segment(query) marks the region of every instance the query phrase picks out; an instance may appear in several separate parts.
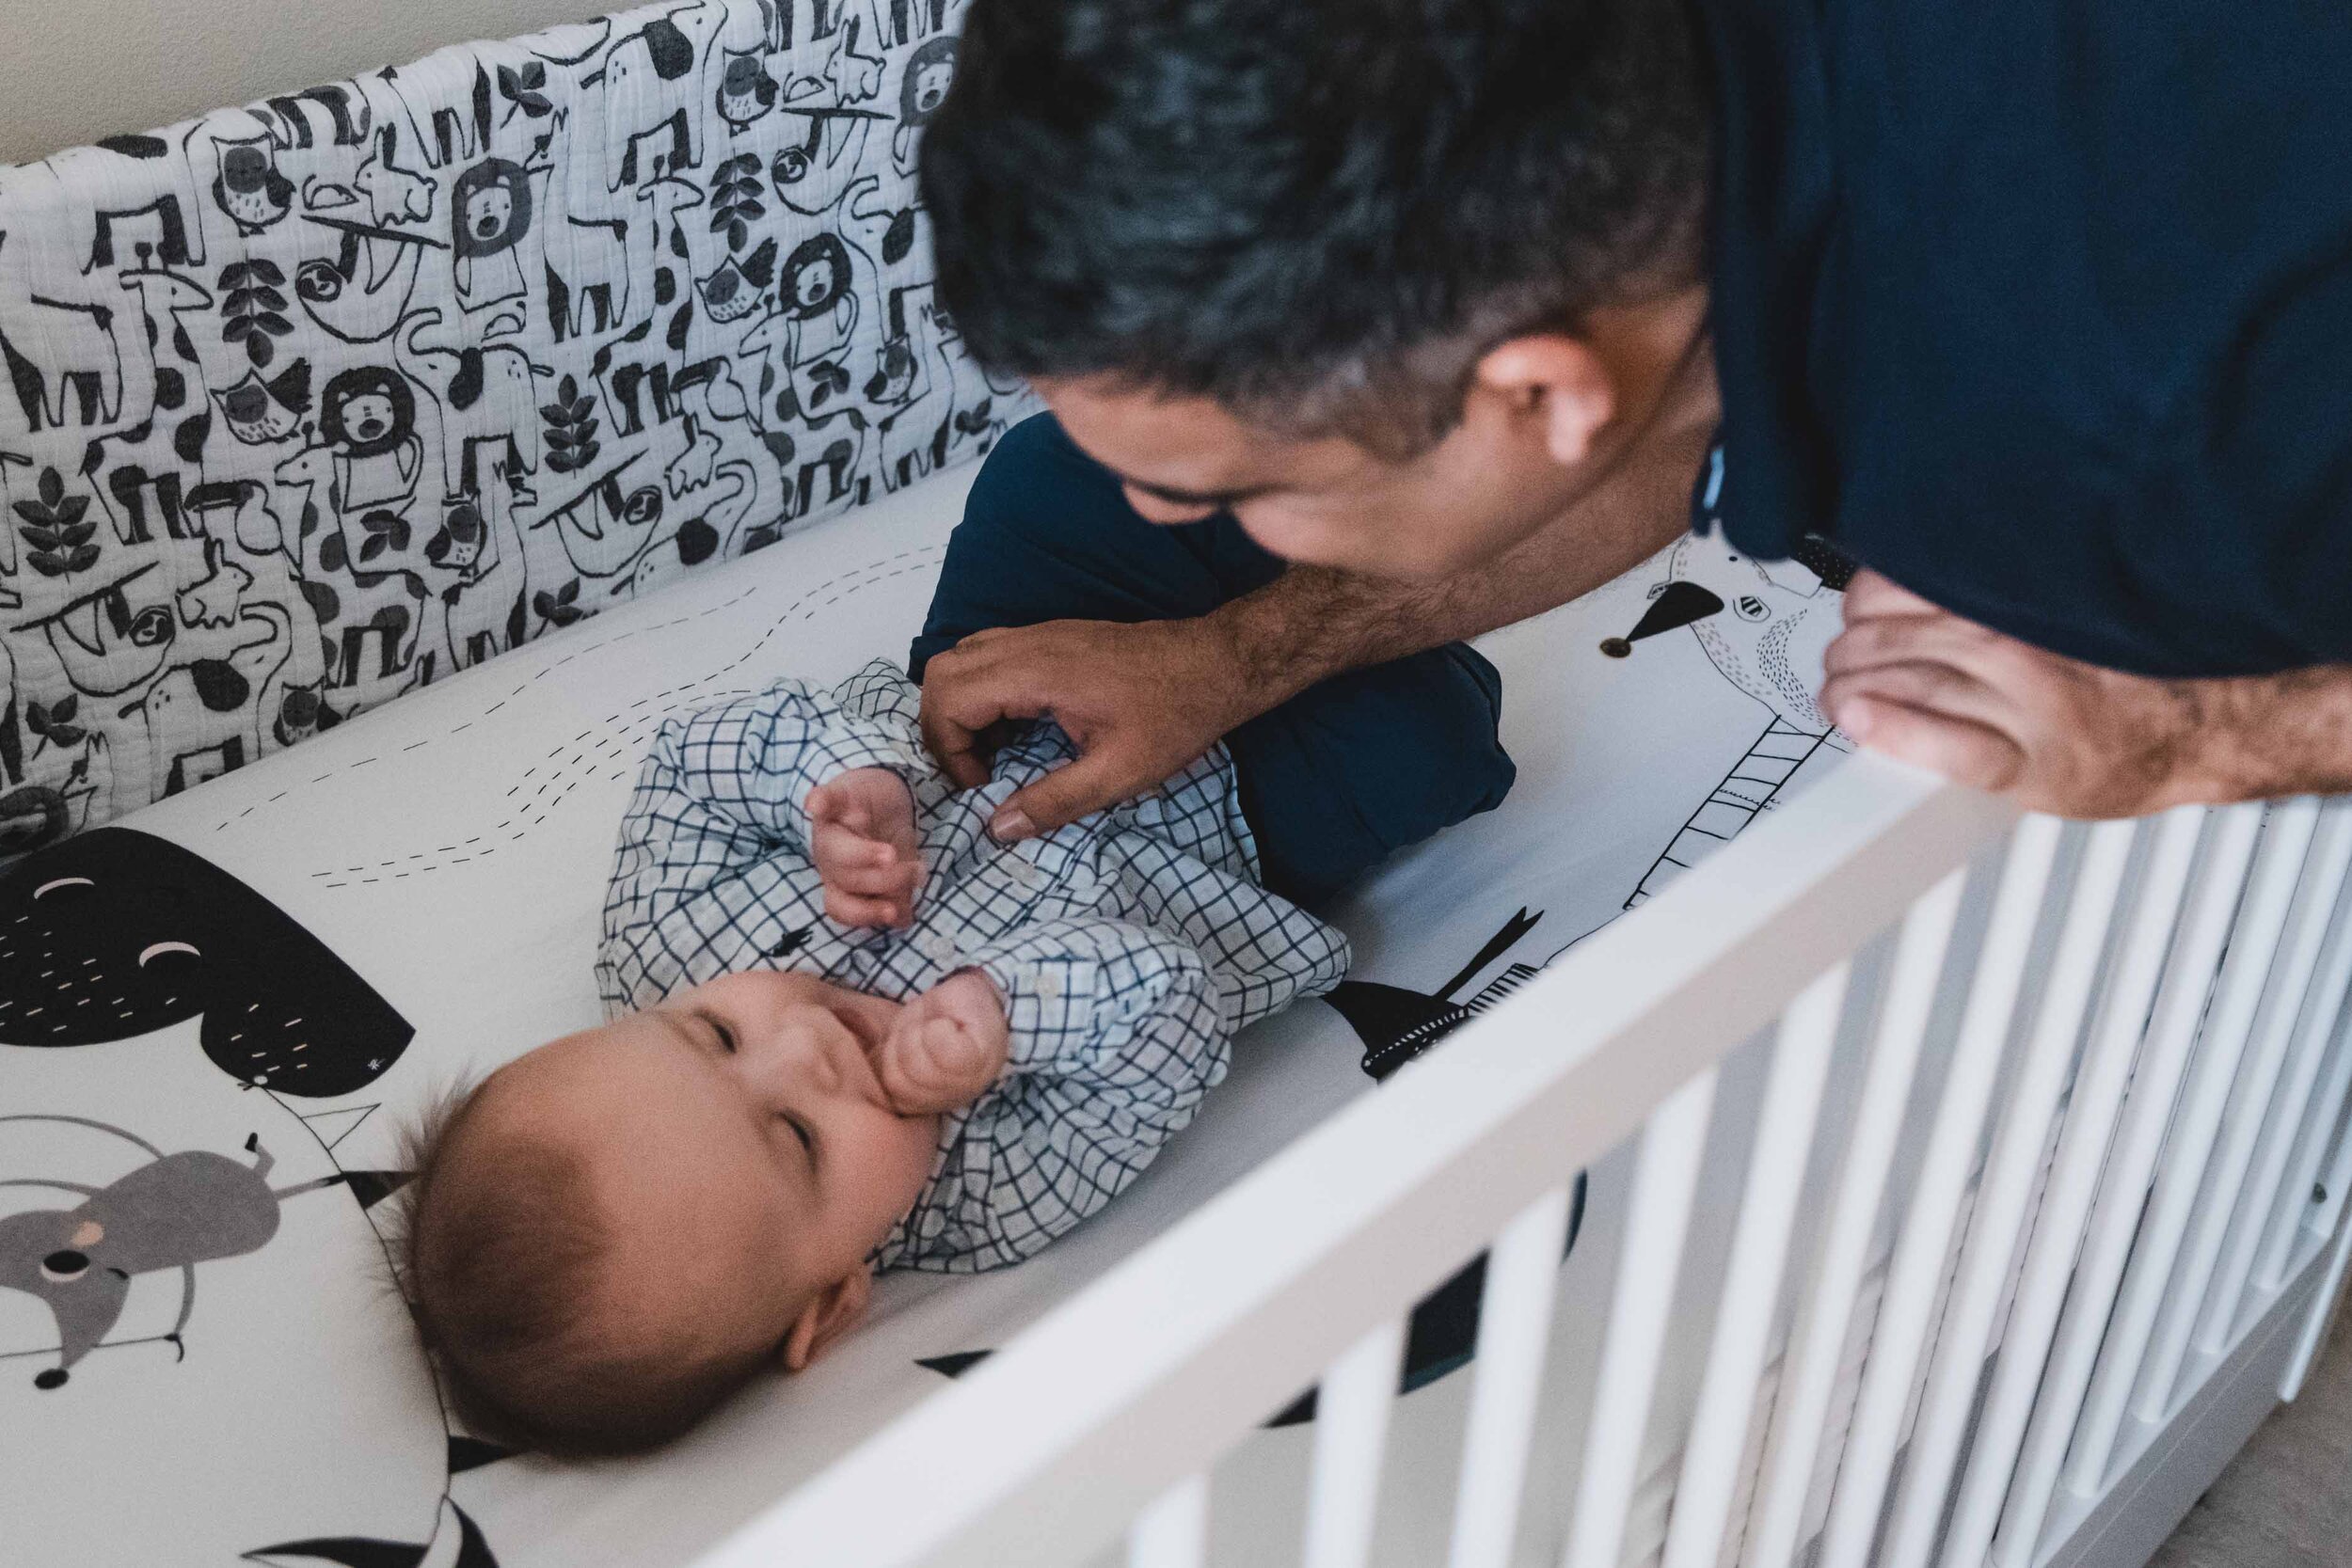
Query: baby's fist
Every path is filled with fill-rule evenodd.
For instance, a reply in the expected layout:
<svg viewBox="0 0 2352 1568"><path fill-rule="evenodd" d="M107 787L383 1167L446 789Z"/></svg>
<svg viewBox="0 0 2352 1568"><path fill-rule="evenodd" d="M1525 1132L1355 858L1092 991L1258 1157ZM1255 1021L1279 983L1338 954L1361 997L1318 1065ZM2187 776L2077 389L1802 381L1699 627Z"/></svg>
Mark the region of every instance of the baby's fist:
<svg viewBox="0 0 2352 1568"><path fill-rule="evenodd" d="M827 916L842 926L910 926L922 870L915 837L914 797L905 782L891 770L876 767L848 770L808 793L806 810L812 825L811 857L824 885Z"/></svg>
<svg viewBox="0 0 2352 1568"><path fill-rule="evenodd" d="M896 1110L909 1116L953 1111L971 1103L996 1082L1006 1064L1009 1033L1004 1006L992 980L979 972L962 970L906 1003L874 1054L877 1073Z"/></svg>

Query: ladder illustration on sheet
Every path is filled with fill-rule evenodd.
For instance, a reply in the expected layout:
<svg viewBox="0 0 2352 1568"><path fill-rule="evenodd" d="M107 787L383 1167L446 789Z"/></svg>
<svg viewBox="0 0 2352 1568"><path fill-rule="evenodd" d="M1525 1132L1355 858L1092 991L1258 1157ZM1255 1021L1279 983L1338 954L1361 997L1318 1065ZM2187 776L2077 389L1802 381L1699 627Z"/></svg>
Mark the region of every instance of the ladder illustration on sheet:
<svg viewBox="0 0 2352 1568"><path fill-rule="evenodd" d="M1623 907L1629 911L1645 902L1738 833L1772 803L1784 785L1836 732L1807 733L1774 714L1768 726L1686 821L1651 865Z"/></svg>

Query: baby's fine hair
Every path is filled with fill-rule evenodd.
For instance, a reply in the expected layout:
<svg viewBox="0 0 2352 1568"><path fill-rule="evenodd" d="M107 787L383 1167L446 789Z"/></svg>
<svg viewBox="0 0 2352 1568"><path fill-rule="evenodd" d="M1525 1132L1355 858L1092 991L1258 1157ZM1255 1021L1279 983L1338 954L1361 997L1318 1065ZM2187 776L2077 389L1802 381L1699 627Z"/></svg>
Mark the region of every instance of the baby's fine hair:
<svg viewBox="0 0 2352 1568"><path fill-rule="evenodd" d="M457 1417L469 1431L494 1441L563 1458L642 1452L678 1436L742 1383L754 1369L622 1343L596 1320L594 1309L610 1250L583 1163L575 1152L524 1136L484 1146L473 1115L489 1084L440 1095L403 1133L404 1166L414 1174L400 1195L393 1248L399 1284Z"/></svg>

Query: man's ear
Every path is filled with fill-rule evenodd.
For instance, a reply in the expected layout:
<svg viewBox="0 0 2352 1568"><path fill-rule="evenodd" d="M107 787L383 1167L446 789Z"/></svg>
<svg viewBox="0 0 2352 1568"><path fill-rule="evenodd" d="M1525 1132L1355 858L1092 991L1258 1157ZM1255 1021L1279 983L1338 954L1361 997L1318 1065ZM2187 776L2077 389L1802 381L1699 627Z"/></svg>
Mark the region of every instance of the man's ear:
<svg viewBox="0 0 2352 1568"><path fill-rule="evenodd" d="M1591 452L1597 436L1616 416L1616 389L1602 356L1581 340L1563 334L1535 334L1511 339L1488 351L1474 367L1470 400L1499 418L1534 423L1553 461L1565 467L1582 462Z"/></svg>
<svg viewBox="0 0 2352 1568"><path fill-rule="evenodd" d="M850 1275L818 1291L796 1317L784 1340L780 1355L787 1371L803 1370L828 1345L856 1324L866 1308L871 1293L871 1269L863 1263Z"/></svg>

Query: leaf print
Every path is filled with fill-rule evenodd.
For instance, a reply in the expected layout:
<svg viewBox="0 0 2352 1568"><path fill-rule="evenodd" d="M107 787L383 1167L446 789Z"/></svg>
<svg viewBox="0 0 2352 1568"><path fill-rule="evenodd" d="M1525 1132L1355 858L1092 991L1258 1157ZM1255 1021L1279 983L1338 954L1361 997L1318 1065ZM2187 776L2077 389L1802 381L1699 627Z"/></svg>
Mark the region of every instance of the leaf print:
<svg viewBox="0 0 2352 1568"><path fill-rule="evenodd" d="M222 341L244 345L248 360L257 367L268 367L276 354L275 339L289 335L294 327L283 312L289 302L278 286L285 282L282 271L274 263L259 259L233 262L224 267L218 278L223 294L220 308L223 320Z"/></svg>
<svg viewBox="0 0 2352 1568"><path fill-rule="evenodd" d="M553 105L544 91L548 78L544 62L533 60L519 68L501 64L496 71L498 90L512 105L505 119L510 121L517 111L533 119L544 118L552 113Z"/></svg>
<svg viewBox="0 0 2352 1568"><path fill-rule="evenodd" d="M567 373L558 385L556 401L541 406L540 413L546 424L547 466L558 473L574 473L593 463L600 450L596 438L600 423L595 416L596 395L581 393L575 378Z"/></svg>
<svg viewBox="0 0 2352 1568"><path fill-rule="evenodd" d="M55 578L86 570L99 559L99 546L93 542L95 520L85 520L90 505L89 496L66 494L63 476L53 467L45 466L37 486L37 499L19 500L13 506L19 533L27 546L26 562L42 577Z"/></svg>

